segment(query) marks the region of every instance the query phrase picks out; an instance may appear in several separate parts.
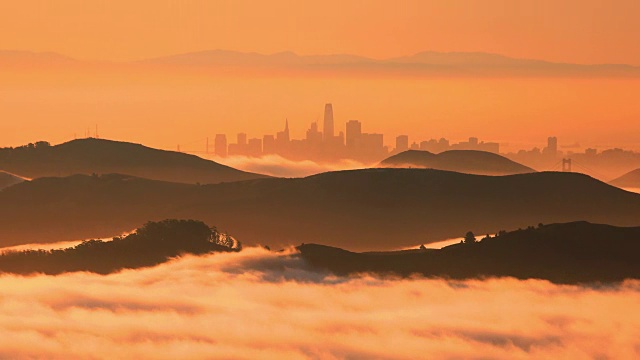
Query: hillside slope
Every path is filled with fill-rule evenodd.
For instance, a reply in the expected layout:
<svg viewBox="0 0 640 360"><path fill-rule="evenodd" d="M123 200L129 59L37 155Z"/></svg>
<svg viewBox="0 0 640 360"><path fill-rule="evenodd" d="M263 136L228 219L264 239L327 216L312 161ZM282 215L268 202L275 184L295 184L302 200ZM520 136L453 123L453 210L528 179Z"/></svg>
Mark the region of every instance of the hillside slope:
<svg viewBox="0 0 640 360"><path fill-rule="evenodd" d="M640 169L636 169L617 178L609 182L609 184L619 187L626 188L640 188Z"/></svg>
<svg viewBox="0 0 640 360"><path fill-rule="evenodd" d="M461 279L485 277L514 277L522 279L537 278L559 283L616 282L631 278L640 279L640 265L636 255L640 250L640 227L619 227L581 222L548 225L503 233L498 236L486 238L477 243L452 245L441 249L436 249L367 253L355 253L336 248L312 244L299 246L300 255L312 266L342 275L364 272L405 276L420 274L425 276Z"/></svg>
<svg viewBox="0 0 640 360"><path fill-rule="evenodd" d="M221 231L228 231L245 244L267 244L273 247L315 242L355 250L395 249L461 236L471 229L480 233L489 233L543 223L564 222L581 220L625 226L640 225L640 195L618 189L582 174L546 172L506 176L482 176L427 169L369 169L326 173L299 179L263 179L203 186L162 182L119 175L93 176L80 175L64 178L42 178L10 187L0 193L0 246L27 242L34 243L110 236L132 229L142 222L172 218L190 218L216 224Z"/></svg>
<svg viewBox="0 0 640 360"><path fill-rule="evenodd" d="M5 188L19 183L24 181L26 180L20 177L3 171L0 171L0 190L1 190Z"/></svg>
<svg viewBox="0 0 640 360"><path fill-rule="evenodd" d="M453 171L471 174L486 175L506 175L528 173L535 172L535 170L506 158L500 155L488 152L469 150L451 150L436 154L427 151L409 150L389 157L380 163L380 167L414 167Z"/></svg>
<svg viewBox="0 0 640 360"><path fill-rule="evenodd" d="M75 140L55 146L49 146L45 143L38 143L34 146L0 149L0 169L31 178L58 176L69 176L77 174L101 174L118 173L158 180L187 183L215 183L246 180L267 177L263 175L245 172L192 155L177 152L154 149L138 144L100 139L90 138Z"/></svg>

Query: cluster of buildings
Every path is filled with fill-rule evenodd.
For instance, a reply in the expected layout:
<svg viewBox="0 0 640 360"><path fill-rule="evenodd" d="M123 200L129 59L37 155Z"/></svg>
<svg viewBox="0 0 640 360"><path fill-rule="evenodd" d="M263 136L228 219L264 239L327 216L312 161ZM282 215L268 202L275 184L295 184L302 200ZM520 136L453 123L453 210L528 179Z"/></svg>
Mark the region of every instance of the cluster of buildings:
<svg viewBox="0 0 640 360"><path fill-rule="evenodd" d="M287 120L284 129L274 135L265 135L261 138L247 138L247 133L238 133L234 143L229 143L225 134L218 134L215 138L214 151L216 156L223 157L235 155L257 157L265 155L274 154L294 160L333 161L341 159L351 159L366 163L379 161L390 155L411 149L428 151L436 153L448 150L479 150L499 153L499 144L492 142L481 142L476 138L469 138L470 141L451 144L445 139L409 143L409 137L405 135L396 136L395 147L391 149L384 145L384 134L363 132L362 123L357 120L350 120L345 125L345 132L341 131L336 134L333 110L332 104L325 104L322 132L318 127L318 122L313 122L307 131L304 139L291 139Z"/></svg>

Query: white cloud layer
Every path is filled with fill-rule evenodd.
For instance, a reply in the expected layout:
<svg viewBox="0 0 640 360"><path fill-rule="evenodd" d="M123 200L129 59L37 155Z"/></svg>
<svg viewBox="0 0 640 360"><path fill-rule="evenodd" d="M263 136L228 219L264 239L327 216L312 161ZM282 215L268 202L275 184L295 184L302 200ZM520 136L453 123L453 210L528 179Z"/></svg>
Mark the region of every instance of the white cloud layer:
<svg viewBox="0 0 640 360"><path fill-rule="evenodd" d="M370 167L373 165L368 165L352 160L342 160L332 163L318 163L308 160L297 161L286 159L277 155L267 155L260 157L254 157L234 156L222 158L213 158L212 160L241 170L279 177L303 177L330 171L358 169Z"/></svg>
<svg viewBox="0 0 640 360"><path fill-rule="evenodd" d="M203 257L186 257L157 267L104 276L82 273L53 276L0 276L0 358L32 358L87 359L96 358L175 359L222 358L271 359L345 359L485 358L500 359L540 358L555 359L607 358L628 359L640 357L640 282L630 281L616 287L592 288L554 285L544 281L520 281L513 279L498 279L461 282L429 279L378 279L368 276L341 278L309 271L300 259L252 248L237 254L219 254Z"/></svg>

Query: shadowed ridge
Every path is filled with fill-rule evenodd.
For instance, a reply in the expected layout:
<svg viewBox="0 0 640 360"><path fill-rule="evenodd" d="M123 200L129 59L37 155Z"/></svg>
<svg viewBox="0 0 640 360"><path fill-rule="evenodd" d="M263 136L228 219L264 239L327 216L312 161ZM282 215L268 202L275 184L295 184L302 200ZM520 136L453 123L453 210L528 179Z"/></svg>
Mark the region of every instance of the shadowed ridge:
<svg viewBox="0 0 640 360"><path fill-rule="evenodd" d="M451 150L436 154L427 151L413 150L408 150L390 157L382 161L378 166L385 167L419 167L460 172L469 174L490 175L505 175L527 173L535 172L535 170L506 158L500 155L484 151L468 150Z"/></svg>
<svg viewBox="0 0 640 360"><path fill-rule="evenodd" d="M0 190L14 185L22 182L27 180L19 176L9 173L0 170Z"/></svg>
<svg viewBox="0 0 640 360"><path fill-rule="evenodd" d="M24 147L12 149L0 149L0 168L32 178L55 176L67 176L75 174L97 174L120 173L151 179L187 183L216 183L263 178L268 176L242 171L192 155L171 151L160 150L133 143L91 138L74 140L54 146L42 143L34 148Z"/></svg>
<svg viewBox="0 0 640 360"><path fill-rule="evenodd" d="M609 184L619 187L634 188L640 188L640 169L636 169L625 174L609 182Z"/></svg>
<svg viewBox="0 0 640 360"><path fill-rule="evenodd" d="M603 283L620 282L626 279L640 279L640 265L636 256L640 249L640 227L622 227L578 221L533 227L509 232L500 232L499 236L487 237L478 242L454 244L438 250L417 250L413 252L398 251L371 253L354 253L335 248L311 244L298 247L299 255L314 267L341 275L360 273L373 273L382 275L407 276L418 274L425 276L459 279L494 277L515 277L521 279L543 279L558 283L576 284L581 283Z"/></svg>
<svg viewBox="0 0 640 360"><path fill-rule="evenodd" d="M640 196L603 183L586 175L575 173L546 172L501 176L484 176L429 169L408 169L381 168L333 172L293 179L269 178L200 186L143 179L84 175L67 178L38 179L13 186L0 192L0 245L15 245L21 243L40 243L108 236L130 230L143 221L170 218L195 218L212 223L242 239L247 244L265 244L273 248L283 248L296 243L322 243L352 250L376 251L403 248L458 237L470 229L483 233L495 233L501 229L516 228L539 223L565 222L581 220L624 226L640 225Z"/></svg>
<svg viewBox="0 0 640 360"><path fill-rule="evenodd" d="M215 252L241 251L242 245L226 234L222 234L200 221L188 220L165 220L158 222L148 222L130 234L123 237L115 237L111 240L87 240L73 247L63 249L11 251L0 253L0 272L23 274L43 273L48 274L58 274L67 272L84 271L106 274L126 269L133 269L158 265L178 256L186 254L200 255Z"/></svg>

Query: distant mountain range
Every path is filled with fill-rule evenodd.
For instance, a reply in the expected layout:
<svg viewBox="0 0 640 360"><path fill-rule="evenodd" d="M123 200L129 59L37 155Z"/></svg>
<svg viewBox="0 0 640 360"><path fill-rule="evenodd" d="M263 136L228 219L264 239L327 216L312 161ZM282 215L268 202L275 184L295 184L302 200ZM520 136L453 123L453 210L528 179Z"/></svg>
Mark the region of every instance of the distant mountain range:
<svg viewBox="0 0 640 360"><path fill-rule="evenodd" d="M16 184L21 182L25 180L24 178L8 173L4 171L0 171L0 190L4 189L5 188Z"/></svg>
<svg viewBox="0 0 640 360"><path fill-rule="evenodd" d="M540 60L514 58L496 54L480 52L441 52L427 51L408 56L383 59L376 59L347 54L313 55L299 55L292 52L282 52L268 55L259 53L218 50L208 50L160 57L125 63L91 62L75 60L56 53L39 53L19 51L0 51L0 65L25 65L32 66L39 65L78 66L90 64L94 66L151 66L206 69L251 68L259 70L274 69L291 71L320 72L343 74L378 74L401 75L449 76L574 76L578 77L603 76L640 76L640 67L624 64L584 64L558 63Z"/></svg>
<svg viewBox="0 0 640 360"><path fill-rule="evenodd" d="M146 221L170 218L199 219L218 226L221 231L227 231L246 244L266 244L273 248L302 243L320 243L352 250L390 250L462 236L469 230L485 233L495 233L502 229L513 229L539 223L564 222L582 220L623 226L640 225L640 195L624 191L581 174L546 172L504 176L481 176L427 169L369 169L326 173L299 179L270 178L209 185L182 184L151 180L122 175L87 176L81 175L59 178L42 178L12 186L0 192L0 246L112 236L130 230Z"/></svg>
<svg viewBox="0 0 640 360"><path fill-rule="evenodd" d="M640 169L636 169L617 178L609 182L612 185L617 186L623 188L640 188Z"/></svg>
<svg viewBox="0 0 640 360"><path fill-rule="evenodd" d="M119 173L156 180L194 184L199 183L206 184L264 178L268 176L242 171L192 155L177 152L154 149L138 144L91 138L76 140L53 146L41 142L31 146L0 149L0 169L31 178L58 176L69 176L79 174L100 174Z"/></svg>
<svg viewBox="0 0 640 360"><path fill-rule="evenodd" d="M482 151L466 150L451 150L436 154L426 151L412 150L408 150L390 157L382 161L378 166L385 167L414 167L453 171L471 174L486 175L507 175L536 172L534 170L497 154Z"/></svg>
<svg viewBox="0 0 640 360"><path fill-rule="evenodd" d="M80 61L76 60L54 52L38 52L24 51L0 50L0 65L5 66L40 66L44 65L53 66L57 66L64 65L68 66L79 65Z"/></svg>
<svg viewBox="0 0 640 360"><path fill-rule="evenodd" d="M459 279L495 277L515 277L521 279L543 279L558 283L601 283L620 282L626 279L640 279L640 264L637 260L637 255L640 251L640 227L619 227L581 222L555 224L502 233L498 236L487 237L476 243L460 243L440 249L409 250L392 252L354 253L337 248L311 244L299 245L300 256L317 269L330 271L338 275L345 275L357 273L376 273L382 275L408 276L414 274L432 277Z"/></svg>

